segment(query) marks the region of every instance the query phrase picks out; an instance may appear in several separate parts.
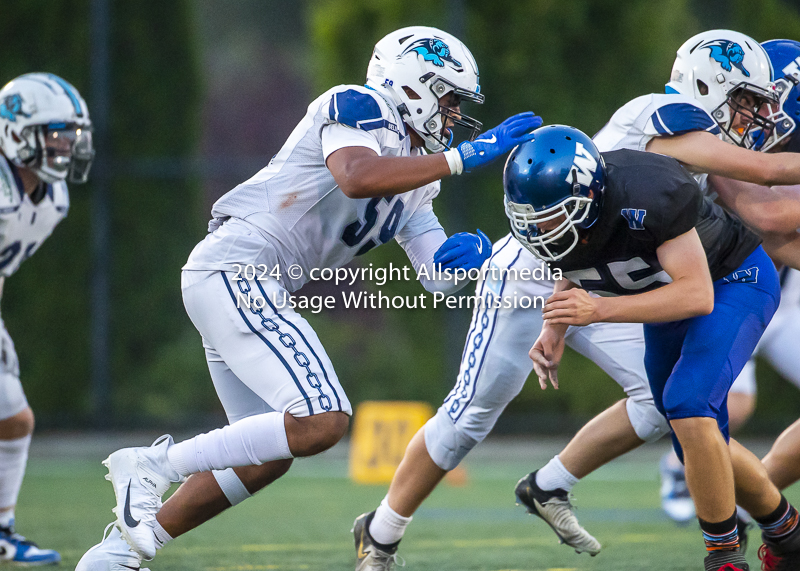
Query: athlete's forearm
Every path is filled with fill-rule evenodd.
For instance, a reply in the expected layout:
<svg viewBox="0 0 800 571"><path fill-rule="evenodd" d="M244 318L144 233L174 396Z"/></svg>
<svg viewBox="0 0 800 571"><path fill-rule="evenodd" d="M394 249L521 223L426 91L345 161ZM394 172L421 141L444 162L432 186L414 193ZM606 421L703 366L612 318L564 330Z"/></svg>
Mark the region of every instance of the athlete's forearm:
<svg viewBox="0 0 800 571"><path fill-rule="evenodd" d="M763 236L763 247L766 252L778 266L788 266L795 269L800 269L800 234L796 231L780 234L767 234Z"/></svg>
<svg viewBox="0 0 800 571"><path fill-rule="evenodd" d="M709 182L726 207L737 214L748 226L761 235L769 233L776 233L795 232L800 225L800 186L781 186L767 187L751 183L734 180L716 175L709 175Z"/></svg>
<svg viewBox="0 0 800 571"><path fill-rule="evenodd" d="M647 144L646 150L670 156L680 161L691 171L719 175L738 180L755 183L764 186L787 185L800 184L800 154L786 153L771 154L757 152L726 143L710 133L704 132L693 132L672 137L656 137Z"/></svg>
<svg viewBox="0 0 800 571"><path fill-rule="evenodd" d="M564 338L569 327L569 325L561 323L554 323L550 320L545 319L543 322L542 331L544 331L547 329L551 330L553 334L554 334L560 338Z"/></svg>
<svg viewBox="0 0 800 571"><path fill-rule="evenodd" d="M700 276L687 276L650 292L620 297L610 297L596 298L597 315L596 322L647 323L675 321L708 314L712 311L714 302L713 287L709 287Z"/></svg>
<svg viewBox="0 0 800 571"><path fill-rule="evenodd" d="M340 149L329 156L327 164L342 192L350 198L365 198L400 194L439 180L452 174L447 160L442 153L426 155L402 157L380 156L369 149L363 148L367 152L350 153L346 161L336 156L346 149Z"/></svg>
<svg viewBox="0 0 800 571"><path fill-rule="evenodd" d="M554 286L554 294L559 292L564 291L578 287L576 284L565 278L555 281Z"/></svg>

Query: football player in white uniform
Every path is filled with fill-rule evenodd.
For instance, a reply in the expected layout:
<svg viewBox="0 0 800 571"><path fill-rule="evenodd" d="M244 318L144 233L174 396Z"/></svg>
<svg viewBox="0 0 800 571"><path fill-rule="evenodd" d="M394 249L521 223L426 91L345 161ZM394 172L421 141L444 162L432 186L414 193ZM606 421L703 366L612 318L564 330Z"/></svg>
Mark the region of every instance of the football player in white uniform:
<svg viewBox="0 0 800 571"><path fill-rule="evenodd" d="M15 273L25 259L31 256L67 215L69 199L66 181L80 183L86 182L93 155L90 118L86 104L74 87L59 77L48 73L31 73L16 78L0 89L0 296L5 279ZM30 441L34 426L34 416L20 383L18 362L13 342L0 319L0 561L26 565L58 564L60 557L56 551L40 548L15 532L15 506L24 475Z"/></svg>
<svg viewBox="0 0 800 571"><path fill-rule="evenodd" d="M367 71L367 86L345 85L334 87L316 99L283 147L263 170L215 202L209 235L192 252L182 274L183 299L188 314L202 336L212 380L231 424L177 444L167 436L148 448L131 448L114 452L106 462L117 499L117 529L80 561L78 569L108 569L113 565L138 566L138 557L150 560L165 543L246 498L284 474L294 458L318 454L335 444L346 432L351 407L320 340L306 321L288 305L288 295L303 286L315 270L341 267L357 256L396 237L428 291L452 292L465 285L432 274L434 262L446 269L479 267L491 254L491 244L486 236L461 233L448 238L431 209L441 178L483 166L528 139L542 121L531 112L519 114L477 138L450 148L454 124L478 133L481 124L460 111L461 101L482 103L476 61L463 43L449 34L427 26L398 29L377 43ZM162 507L161 497L171 484L191 476ZM124 549L123 538L133 550Z"/></svg>
<svg viewBox="0 0 800 571"><path fill-rule="evenodd" d="M644 95L623 106L594 138L600 151L621 149L646 150L675 157L695 173L714 173L764 184L788 184L800 182L800 160L763 154L746 148L754 125L772 134L776 116L769 120L758 113L777 103L769 60L759 44L745 35L726 30L712 30L693 37L680 48L665 94ZM488 434L505 407L519 392L534 366L527 354L542 327L541 309L495 309L489 305L474 310L456 386L432 419L414 436L394 477L387 495L376 511L358 517L355 528L358 558L367 551L384 554L383 560L394 554L413 513L449 470L455 468L468 452ZM516 492L519 500L553 527L560 539L580 552L598 553L602 545L579 525L568 498L569 491L582 478L609 461L647 441L658 439L671 429L655 408L643 366L644 346L640 324L600 323L578 328L570 327L565 343L599 365L623 387L629 397L606 410L581 429L564 450L541 469L520 480ZM494 253L484 266L498 268L476 284L477 293L490 299L497 296L549 296L553 290L553 281L513 280L510 270L547 268L509 235L494 243ZM646 268L625 266L612 279L632 291L647 286L653 276L638 280ZM576 167L584 173L590 159L577 156ZM387 569L383 566L360 567L356 569ZM632 225L640 213L630 212ZM543 389L548 380L539 378ZM706 175L697 175L703 184Z"/></svg>

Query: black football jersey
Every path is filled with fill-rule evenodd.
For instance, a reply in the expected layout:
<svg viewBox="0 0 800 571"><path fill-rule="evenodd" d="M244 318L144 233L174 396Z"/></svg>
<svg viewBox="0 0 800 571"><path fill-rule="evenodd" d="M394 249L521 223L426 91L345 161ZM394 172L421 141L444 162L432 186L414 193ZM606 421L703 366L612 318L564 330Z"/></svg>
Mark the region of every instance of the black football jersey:
<svg viewBox="0 0 800 571"><path fill-rule="evenodd" d="M695 228L705 249L712 279L717 280L734 271L759 245L760 239L737 219L703 196L694 178L673 158L652 153L626 150L602 153L607 169L606 184L598 219L589 230L583 231L580 243L561 260L550 263L552 268L560 268L566 278L587 290L603 295L630 295L653 290L673 281L658 263L656 251L661 244Z"/></svg>

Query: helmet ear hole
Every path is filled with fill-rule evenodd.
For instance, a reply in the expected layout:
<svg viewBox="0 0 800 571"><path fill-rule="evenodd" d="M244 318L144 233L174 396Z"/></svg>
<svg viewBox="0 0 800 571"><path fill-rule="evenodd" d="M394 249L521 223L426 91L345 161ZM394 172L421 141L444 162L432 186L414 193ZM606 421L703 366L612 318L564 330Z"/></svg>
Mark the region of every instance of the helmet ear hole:
<svg viewBox="0 0 800 571"><path fill-rule="evenodd" d="M421 96L415 91L411 88L407 86L402 86L402 88L410 100L420 100Z"/></svg>
<svg viewBox="0 0 800 571"><path fill-rule="evenodd" d="M704 96L708 95L709 91L707 84L702 81L698 79L696 81L697 88L699 93Z"/></svg>

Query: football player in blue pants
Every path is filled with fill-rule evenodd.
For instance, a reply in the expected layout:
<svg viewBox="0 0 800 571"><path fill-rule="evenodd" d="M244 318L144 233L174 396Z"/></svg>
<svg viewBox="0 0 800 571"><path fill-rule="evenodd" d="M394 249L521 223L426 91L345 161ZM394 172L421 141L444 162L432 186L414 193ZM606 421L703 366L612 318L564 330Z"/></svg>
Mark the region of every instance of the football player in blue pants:
<svg viewBox="0 0 800 571"><path fill-rule="evenodd" d="M727 30L710 30L687 40L679 51L666 93L645 95L631 101L618 110L594 139L601 150L631 149L673 155L696 172L704 187L708 171L757 182L800 183L800 159L766 155L747 148L753 124L768 126L778 118L768 120L757 112L778 101L767 55L753 38ZM535 340L542 323L542 312L536 308L476 308L466 341L464 355L455 386L433 418L412 438L387 494L376 510L357 519L357 547L366 542L371 550L394 553L415 511L448 471L454 469L470 450L485 438L508 403L519 393L533 367L526 353ZM585 327L570 327L565 343L603 368L625 391L627 396L587 424L558 456L520 482L519 500L553 527L559 538L579 552L598 553L602 546L576 520L568 496L576 482L612 459L669 432L669 426L655 407L644 369L644 341L641 324L595 323ZM513 271L543 269L543 264L509 235L497 241L484 267L490 270L476 285L476 293L489 300L499 297L550 296L553 281L513 279ZM738 65L729 65L718 52L723 45ZM536 499L526 493L531 480L535 483ZM765 225L759 233L778 231ZM643 286L629 279L632 288Z"/></svg>
<svg viewBox="0 0 800 571"><path fill-rule="evenodd" d="M623 150L601 154L590 139L574 128L550 125L537 131L535 140L517 147L509 156L504 173L506 211L515 237L529 252L564 272L543 310L544 326L530 353L539 382L555 384L567 327L600 322L644 322L646 370L657 408L671 423L674 447L686 464L687 482L696 506L706 548L705 571L749 571L748 565L739 547L736 500L751 513L763 530L762 562L769 571L786 571L800 567L800 533L798 513L777 490L758 459L729 437L726 397L731 385L748 359L781 300L779 282L774 265L759 244L761 240L740 221L703 196L696 182L674 159L654 154ZM631 287L634 269L638 287Z"/></svg>
<svg viewBox="0 0 800 571"><path fill-rule="evenodd" d="M293 458L315 455L334 445L346 432L352 408L322 344L310 324L287 304L288 295L302 287L316 270L338 268L362 254L395 238L402 245L426 290L451 293L465 284L433 273L434 263L446 270L478 268L492 252L486 235L461 233L447 237L432 209L441 178L480 168L529 138L542 121L531 112L519 114L474 139L482 125L461 111L461 101L482 103L476 61L463 43L446 32L425 26L396 30L377 43L368 68L366 85L338 85L311 102L306 114L268 166L214 203L209 235L193 250L182 272L182 291L186 310L201 335L213 383L231 424L176 444L167 436L147 448L130 448L115 452L105 461L117 500L117 519L108 536L80 559L78 570L138 569L143 558L149 560L168 542L250 496L288 471ZM471 139L452 147L454 124L470 129ZM173 482L187 480L162 506L161 497Z"/></svg>
<svg viewBox="0 0 800 571"><path fill-rule="evenodd" d="M16 78L0 89L0 295L5 280L16 272L24 260L31 256L67 215L69 199L66 181L77 183L86 182L93 157L91 122L86 104L76 89L60 77L47 73L31 73ZM23 478L34 425L34 415L26 399L20 379L20 370L13 342L0 319L0 562L29 566L59 563L60 557L56 551L40 548L15 531L15 507Z"/></svg>

